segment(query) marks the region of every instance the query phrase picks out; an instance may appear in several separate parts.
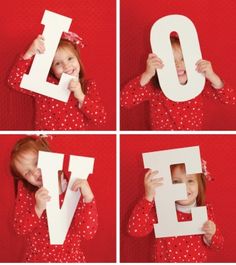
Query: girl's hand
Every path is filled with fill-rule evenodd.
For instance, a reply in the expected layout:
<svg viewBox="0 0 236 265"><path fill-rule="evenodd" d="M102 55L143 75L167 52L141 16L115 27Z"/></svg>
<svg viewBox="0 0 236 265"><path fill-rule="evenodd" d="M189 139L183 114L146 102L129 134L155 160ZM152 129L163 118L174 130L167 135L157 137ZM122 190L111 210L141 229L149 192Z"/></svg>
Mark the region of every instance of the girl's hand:
<svg viewBox="0 0 236 265"><path fill-rule="evenodd" d="M38 35L38 36L33 42L29 48L26 52L23 57L24 60L30 59L33 56L38 52L39 53L44 53L45 49L44 40L45 40L43 36L42 35Z"/></svg>
<svg viewBox="0 0 236 265"><path fill-rule="evenodd" d="M156 73L156 69L162 69L164 65L162 61L156 54L150 53L148 56L146 63L146 69L144 73L142 74L140 82L141 86L143 86L147 84L155 74Z"/></svg>
<svg viewBox="0 0 236 265"><path fill-rule="evenodd" d="M43 212L46 208L46 202L50 201L51 197L49 196L49 192L43 187L42 187L38 189L35 194L36 203L35 208L36 213L39 218L40 218Z"/></svg>
<svg viewBox="0 0 236 265"><path fill-rule="evenodd" d="M144 179L145 197L148 201L152 202L154 200L155 194L155 189L160 186L163 185L162 180L163 182L163 178L155 178L153 179L154 176L157 175L158 171L153 171L150 169L145 175Z"/></svg>
<svg viewBox="0 0 236 265"><path fill-rule="evenodd" d="M218 75L214 72L210 61L208 61L200 59L200 60L197 61L196 66L196 71L204 75L206 79L207 79L212 83L213 87L218 88L222 88L224 85L222 81Z"/></svg>
<svg viewBox="0 0 236 265"><path fill-rule="evenodd" d="M210 244L213 236L216 232L216 226L214 222L209 220L206 222L205 222L202 228L203 231L205 232L204 237L206 241Z"/></svg>
<svg viewBox="0 0 236 265"><path fill-rule="evenodd" d="M79 188L84 199L85 200L83 201L87 203L92 201L94 197L94 196L87 180L77 179L76 179L71 188L71 190L76 192L76 190L77 192Z"/></svg>
<svg viewBox="0 0 236 265"><path fill-rule="evenodd" d="M80 104L82 104L84 100L85 96L83 92L81 87L81 83L79 81L72 79L69 84L69 85L68 89L72 92L74 93L74 97L78 100Z"/></svg>

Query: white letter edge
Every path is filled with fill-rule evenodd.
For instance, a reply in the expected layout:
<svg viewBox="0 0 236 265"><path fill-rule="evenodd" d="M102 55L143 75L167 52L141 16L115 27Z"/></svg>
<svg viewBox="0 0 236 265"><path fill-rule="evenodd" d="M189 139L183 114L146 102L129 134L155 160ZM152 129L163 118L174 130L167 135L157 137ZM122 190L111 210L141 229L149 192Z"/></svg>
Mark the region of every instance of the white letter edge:
<svg viewBox="0 0 236 265"><path fill-rule="evenodd" d="M197 61L202 58L197 32L194 25L191 20L184 16L180 15L168 15L156 21L151 28L150 38L152 50L164 63L164 67L161 69L157 69L159 81L162 90L166 97L173 101L180 102L192 99L199 95L203 89L205 84L205 78L195 70ZM181 45L188 79L187 84L183 85L180 84L178 79L170 38L170 33L174 31L177 32L180 40Z"/></svg>
<svg viewBox="0 0 236 265"><path fill-rule="evenodd" d="M93 173L94 158L70 155L69 171L71 172L71 176L68 185L63 204L60 210L59 194L58 171L63 168L63 163L64 155L62 154L49 152L39 151L38 163L37 167L41 169L43 182L43 187L47 189L51 198L50 202L47 202L46 209L49 231L50 240L50 244L56 244L60 245L63 244L65 239L71 223L78 203L80 198L80 191L75 192L70 189L76 179L87 179L89 174Z"/></svg>
<svg viewBox="0 0 236 265"><path fill-rule="evenodd" d="M73 19L45 10L41 23L45 25L44 30L42 34L45 39L45 52L42 54L36 54L31 67L29 74L24 74L21 82L20 87L64 102L68 101L70 94L68 87L69 81L76 77L63 73L60 80L58 85L47 82L47 77L50 70L53 59L61 37L62 32L67 32Z"/></svg>
<svg viewBox="0 0 236 265"><path fill-rule="evenodd" d="M143 155L144 167L159 171L158 175L163 177L163 185L157 188L155 198L155 203L158 219L158 223L154 225L155 237L158 238L174 236L192 235L199 234L205 234L201 229L204 224L208 219L206 206L194 207L191 212L192 214L192 221L178 222L175 204L175 201L187 199L186 184L172 184L170 165L184 163L186 168L186 174L202 173L199 145L197 146L184 148L174 149L145 153Z"/></svg>

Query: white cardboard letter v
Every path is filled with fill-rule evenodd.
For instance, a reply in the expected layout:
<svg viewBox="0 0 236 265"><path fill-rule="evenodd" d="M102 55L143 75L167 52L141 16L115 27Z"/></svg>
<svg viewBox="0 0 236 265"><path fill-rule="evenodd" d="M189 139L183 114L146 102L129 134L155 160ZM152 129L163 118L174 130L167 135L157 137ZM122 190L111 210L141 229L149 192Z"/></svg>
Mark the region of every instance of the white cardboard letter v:
<svg viewBox="0 0 236 265"><path fill-rule="evenodd" d="M43 185L49 192L51 199L47 204L46 209L49 231L50 240L50 244L56 244L60 245L63 244L65 239L71 223L78 203L81 195L79 191L75 192L70 189L76 179L87 179L89 174L93 173L94 158L78 156L70 156L69 171L71 172L71 176L69 181L68 186L62 207L60 209L59 194L58 175L58 171L63 168L63 161L64 155L62 154L49 152L39 151L38 164L38 168L40 168L42 173Z"/></svg>

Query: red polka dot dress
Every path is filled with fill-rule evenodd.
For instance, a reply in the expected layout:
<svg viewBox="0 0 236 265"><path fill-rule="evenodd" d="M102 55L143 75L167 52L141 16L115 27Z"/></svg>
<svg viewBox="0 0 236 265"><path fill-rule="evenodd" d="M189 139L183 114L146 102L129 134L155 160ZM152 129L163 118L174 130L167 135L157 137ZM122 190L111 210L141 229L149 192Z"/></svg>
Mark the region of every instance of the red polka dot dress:
<svg viewBox="0 0 236 265"><path fill-rule="evenodd" d="M126 85L121 92L121 106L123 107L130 108L145 101L149 101L150 111L150 121L152 130L201 130L203 123L203 111L204 105L203 103L204 97L207 98L216 100L226 104L236 104L236 96L233 89L226 86L221 89L213 89L208 81L202 93L194 99L183 102L175 102L168 99L159 88L155 87L153 83L151 82L142 87L140 84L140 75Z"/></svg>
<svg viewBox="0 0 236 265"><path fill-rule="evenodd" d="M35 130L84 130L91 124L101 128L106 122L107 116L96 85L95 81L87 81L85 98L81 107L78 101L74 96L72 92L67 103L21 88L20 85L23 75L29 72L33 59L25 60L20 56L13 68L8 79L8 83L13 89L33 97L35 101ZM57 84L59 81L49 74L47 81L51 83Z"/></svg>
<svg viewBox="0 0 236 265"><path fill-rule="evenodd" d="M81 241L85 239L92 239L97 230L98 222L98 217L96 205L94 200L89 203L83 203L82 198L79 202L70 227L63 245L50 245L46 211L42 214L41 218L38 218L35 211L35 198L34 193L27 190L21 181L19 181L14 220L14 227L17 234L26 237L26 252L24 262L85 262L85 258L82 250L81 249ZM60 196L61 204L63 201L65 193Z"/></svg>
<svg viewBox="0 0 236 265"><path fill-rule="evenodd" d="M213 249L217 250L222 249L223 245L223 238L218 228L217 229L215 235L213 236L211 244L209 246L205 243L203 239L203 235L182 236L161 238L155 238L155 244L153 250L153 261L158 262L207 262L207 249ZM157 219L155 207L153 202L149 202L144 198L138 202L138 203L135 207L129 220L128 227L128 233L135 237L140 237L148 235L150 233L154 234L153 225L157 223ZM179 222L191 220L191 214L177 211L177 217ZM211 206L207 205L208 216L209 220L214 220L213 211Z"/></svg>

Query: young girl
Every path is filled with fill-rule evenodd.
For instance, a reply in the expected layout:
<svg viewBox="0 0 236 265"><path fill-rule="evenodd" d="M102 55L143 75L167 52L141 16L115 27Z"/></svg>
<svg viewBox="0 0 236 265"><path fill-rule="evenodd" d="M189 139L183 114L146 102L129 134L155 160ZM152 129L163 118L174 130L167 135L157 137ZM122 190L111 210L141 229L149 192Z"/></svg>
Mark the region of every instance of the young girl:
<svg viewBox="0 0 236 265"><path fill-rule="evenodd" d="M153 260L156 262L207 262L207 249L221 249L223 245L223 238L219 230L214 221L213 208L207 204L207 211L209 220L203 225L202 230L206 233L203 235L181 236L177 236L162 238L155 238L155 242L153 254ZM145 194L135 207L129 220L128 229L129 234L136 237L141 237L153 232L153 225L158 223L154 201L155 192L158 192L158 187L162 185L162 177L152 178L159 172L149 170L146 174L144 180ZM180 164L176 165L172 165L171 168L172 180L173 184L178 183L182 183L186 184L187 192L187 200L180 200L176 202L177 217L179 222L191 220L191 210L193 207L205 205L205 191L206 187L205 178L211 178L205 169L203 174L193 174L186 176L185 168L184 164Z"/></svg>
<svg viewBox="0 0 236 265"><path fill-rule="evenodd" d="M50 199L50 194L43 186L41 172L37 167L38 151L49 151L50 149L47 142L43 138L37 137L26 137L18 141L15 145L11 153L10 167L16 184L17 192L16 204L14 222L14 227L17 234L26 237L26 252L24 262L85 262L85 258L81 248L81 241L84 239L92 239L96 232L98 224L97 215L97 211L93 193L87 181L78 178L73 184L71 188L74 192L80 190L82 195L77 207L65 240L63 245L50 245L49 239L49 235L46 212L46 204ZM59 180L60 202L62 206L65 195L65 183L67 185L65 173L61 172Z"/></svg>
<svg viewBox="0 0 236 265"><path fill-rule="evenodd" d="M128 83L121 92L121 106L123 107L130 108L145 101L149 101L150 107L150 114L151 130L201 130L203 123L203 102L204 98L211 98L226 104L235 104L236 98L233 90L225 85L219 76L214 72L210 62L205 60L199 60L196 64L196 71L197 71L205 76L207 80L206 86L200 95L193 99L183 102L175 102L168 99L161 90L156 75L155 77L156 70L165 67L161 59L157 55L150 53L146 63L146 69L144 73ZM178 36L174 35L171 37L171 41L177 73L180 84L184 84L187 82L187 78L185 66Z"/></svg>
<svg viewBox="0 0 236 265"><path fill-rule="evenodd" d="M20 55L9 76L8 82L11 87L18 91L31 96L35 99L35 130L84 130L91 124L98 126L103 125L106 121L106 113L94 81L85 80L84 68L80 58L79 48L83 45L79 36L74 33L71 32L63 34L56 52L47 81L51 83L57 84L61 77L62 73L66 73L73 76L77 77L77 80L72 80L69 85L68 89L72 92L67 103L62 102L52 98L21 88L20 85L23 75L29 72L35 53L43 53L45 50L44 41L44 37L40 35L35 39L27 51L22 55Z"/></svg>

